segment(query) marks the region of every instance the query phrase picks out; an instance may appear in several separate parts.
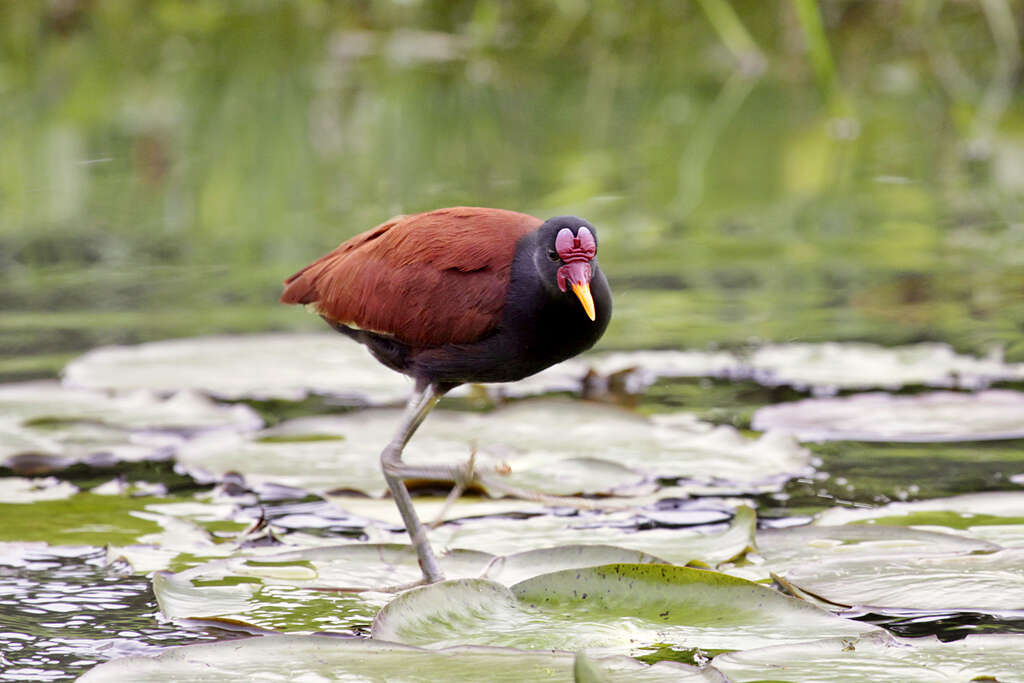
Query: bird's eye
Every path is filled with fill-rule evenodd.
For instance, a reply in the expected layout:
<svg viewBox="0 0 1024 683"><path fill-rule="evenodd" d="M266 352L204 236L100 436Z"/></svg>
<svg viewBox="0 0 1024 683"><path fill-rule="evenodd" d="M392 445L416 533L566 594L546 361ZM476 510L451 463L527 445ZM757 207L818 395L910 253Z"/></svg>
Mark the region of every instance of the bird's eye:
<svg viewBox="0 0 1024 683"><path fill-rule="evenodd" d="M556 262L561 261L557 251L553 250L548 250L547 255L552 262Z"/></svg>

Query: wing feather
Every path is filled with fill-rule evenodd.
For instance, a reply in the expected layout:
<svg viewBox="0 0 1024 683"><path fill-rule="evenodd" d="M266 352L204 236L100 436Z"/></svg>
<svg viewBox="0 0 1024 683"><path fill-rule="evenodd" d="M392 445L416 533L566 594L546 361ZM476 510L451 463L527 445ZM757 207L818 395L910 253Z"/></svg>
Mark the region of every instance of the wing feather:
<svg viewBox="0 0 1024 683"><path fill-rule="evenodd" d="M394 218L351 239L286 280L281 302L313 304L327 320L387 334L414 346L434 346L449 343L468 343L480 339L498 324L503 309L517 240L541 225L542 221L526 214L502 210L471 207L458 207Z"/></svg>

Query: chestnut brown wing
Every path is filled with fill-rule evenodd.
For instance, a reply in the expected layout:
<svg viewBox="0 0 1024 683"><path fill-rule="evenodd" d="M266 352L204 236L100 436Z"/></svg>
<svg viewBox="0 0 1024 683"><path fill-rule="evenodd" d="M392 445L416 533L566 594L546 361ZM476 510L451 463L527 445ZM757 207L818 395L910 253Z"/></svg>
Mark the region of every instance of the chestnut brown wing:
<svg viewBox="0 0 1024 683"><path fill-rule="evenodd" d="M311 304L328 320L391 335L408 344L419 347L479 340L499 323L505 300L517 240L543 223L533 216L504 210L469 207L455 207L414 215L400 216L356 236L286 280L281 302Z"/></svg>

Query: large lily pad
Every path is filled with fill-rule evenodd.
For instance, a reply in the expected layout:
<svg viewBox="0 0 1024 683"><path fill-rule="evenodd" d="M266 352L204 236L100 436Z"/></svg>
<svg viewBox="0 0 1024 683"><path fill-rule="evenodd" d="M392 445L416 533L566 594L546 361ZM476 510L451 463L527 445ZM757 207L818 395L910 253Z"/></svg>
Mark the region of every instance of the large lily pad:
<svg viewBox="0 0 1024 683"><path fill-rule="evenodd" d="M489 647L458 647L442 650L431 650L375 640L345 639L327 636L271 635L249 639L171 648L153 657L128 657L101 664L78 679L85 683L182 680L217 683L227 680L337 680L378 683L398 680L416 683L493 681L497 683L572 683L575 655L567 652L541 652ZM664 662L649 666L627 657L614 656L591 659L591 664L600 673L620 683L652 683L689 682L724 683L724 677L712 668L699 669L681 664Z"/></svg>
<svg viewBox="0 0 1024 683"><path fill-rule="evenodd" d="M876 508L833 508L820 513L816 522L820 525L834 525L858 523L892 526L911 526L922 529L961 534L1007 547L1024 547L1024 492L1005 491L1001 492L989 492L910 502L895 502Z"/></svg>
<svg viewBox="0 0 1024 683"><path fill-rule="evenodd" d="M434 410L407 446L404 460L420 464L463 464L475 450L477 471L488 472L500 484L555 494L636 493L650 491L641 484L654 479L683 477L736 490L774 490L789 476L809 470L810 454L785 435L771 433L753 440L726 426L716 427L683 414L648 419L611 406L552 400L526 401L485 414ZM375 410L334 416L293 420L256 435L218 434L186 444L178 455L182 463L216 473L238 470L254 481L272 481L311 490L352 489L380 496L386 489L379 467L379 452L390 440L400 420L399 411ZM507 476L495 477L498 467L512 470Z"/></svg>
<svg viewBox="0 0 1024 683"><path fill-rule="evenodd" d="M402 403L411 392L411 380L380 365L364 347L336 334L299 334L228 335L160 341L131 346L114 346L95 349L70 362L64 370L64 381L68 386L98 389L130 390L143 389L169 393L187 389L226 399L245 398L299 400L313 394L332 396L368 405ZM519 382L488 386L493 397L520 397L553 392L579 392L589 367L582 360L569 360ZM470 389L462 388L455 395L465 395Z"/></svg>
<svg viewBox="0 0 1024 683"><path fill-rule="evenodd" d="M948 534L889 526L848 525L844 526L810 526L760 530L756 537L759 552L772 563L787 564L824 560L841 556L880 556L944 554L992 552L1001 549L998 545L981 540Z"/></svg>
<svg viewBox="0 0 1024 683"><path fill-rule="evenodd" d="M880 565L892 559L913 558L929 555L948 556L958 554L989 553L1002 549L999 545L982 540L963 536L894 526L845 525L841 526L809 526L759 530L756 537L757 548L764 561L753 564L749 563L727 569L728 573L754 580L766 580L773 574L782 574L796 566L810 567L816 563L830 560L854 558L869 558Z"/></svg>
<svg viewBox="0 0 1024 683"><path fill-rule="evenodd" d="M1024 379L1024 364L1006 364L998 356L980 358L958 354L948 344L928 343L889 348L872 344L827 342L818 344L796 343L763 346L755 350L748 361L753 379L768 385L787 384L800 388L812 387L825 390L878 388L893 389L913 385L949 388L983 388L996 381Z"/></svg>
<svg viewBox="0 0 1024 683"><path fill-rule="evenodd" d="M784 596L767 587L715 572L658 564L616 564L599 567L550 573L517 584L510 590L492 581L476 580L449 581L408 591L389 603L374 620L373 637L431 647L445 647L456 643L508 645L530 649L570 648L634 654L661 644L681 648L736 649L836 635L855 636L878 628L836 617L807 603Z"/></svg>
<svg viewBox="0 0 1024 683"><path fill-rule="evenodd" d="M0 462L20 473L41 473L59 470L80 462L104 466L117 462L167 458L188 434L221 430L248 430L260 427L262 420L249 407L219 405L204 397L186 391L166 399L141 391L114 397L98 391L66 389L55 382L43 381L0 386Z"/></svg>
<svg viewBox="0 0 1024 683"><path fill-rule="evenodd" d="M1021 653L1024 649L1024 636L1005 634L970 635L963 639L951 642L941 642L934 638L895 638L882 634L872 634L857 639L831 638L803 643L789 644L722 654L713 659L713 664L737 683L772 680L781 683L861 683L866 680L875 683L966 683L970 681L1021 681Z"/></svg>
<svg viewBox="0 0 1024 683"><path fill-rule="evenodd" d="M785 580L801 590L838 605L863 607L876 611L889 610L963 611L978 612L1016 612L1024 615L1024 549L1008 549L985 554L969 555L876 556L848 557L799 565L784 572Z"/></svg>
<svg viewBox="0 0 1024 683"><path fill-rule="evenodd" d="M1006 390L990 390L977 393L933 392L909 396L894 396L878 392L831 399L811 399L764 407L755 413L752 423L754 429L787 431L804 440L841 440L907 442L940 442L1019 438L1024 437L1024 393Z"/></svg>
<svg viewBox="0 0 1024 683"><path fill-rule="evenodd" d="M161 572L153 584L164 615L173 618L229 617L266 627L259 622L265 607L259 594L266 587L290 587L304 590L354 593L414 585L423 578L415 550L410 545L367 543L354 543L349 545L302 548L283 552L267 549L236 550L231 557L205 562L176 573ZM484 577L510 585L551 571L600 565L613 562L664 563L661 559L634 550L597 545L591 546L565 546L500 556L477 551L459 549L440 553L438 560L445 577L452 579Z"/></svg>
<svg viewBox="0 0 1024 683"><path fill-rule="evenodd" d="M102 391L68 388L51 380L0 385L0 414L7 419L17 419L21 425L50 426L64 422L92 422L123 429L176 431L193 432L217 428L248 429L258 428L263 423L254 411L243 405L221 405L193 392L181 392L169 397L162 397L144 387L126 394L112 395ZM182 368L169 368L170 372L180 372Z"/></svg>
<svg viewBox="0 0 1024 683"><path fill-rule="evenodd" d="M696 563L713 566L737 558L753 547L756 516L751 508L739 507L729 529L718 533L706 533L690 530L660 528L636 531L629 513L615 514L590 514L577 517L553 516L539 516L528 519L488 518L465 520L456 525L446 525L431 532L432 542L449 547L458 547L502 554L522 552L560 545L612 545L650 554L677 564Z"/></svg>
<svg viewBox="0 0 1024 683"><path fill-rule="evenodd" d="M335 395L377 403L399 402L412 390L410 380L379 365L364 348L337 335L323 334L266 334L262 335L232 335L159 341L133 346L117 346L95 349L68 364L64 372L65 384L76 387L124 390L144 389L167 392L189 389L222 398L278 398L298 400L312 393Z"/></svg>
<svg viewBox="0 0 1024 683"><path fill-rule="evenodd" d="M294 632L367 628L374 614L391 596L374 592L417 584L422 576L414 549L409 545L356 543L348 545L304 548L285 552L245 551L226 559L209 561L178 573L160 572L154 576L153 588L162 613L170 619L229 619L260 628ZM440 568L448 578L488 576L507 585L551 571L596 566L616 562L656 563L662 560L639 552L608 546L568 546L497 557L483 552L456 550L439 555Z"/></svg>

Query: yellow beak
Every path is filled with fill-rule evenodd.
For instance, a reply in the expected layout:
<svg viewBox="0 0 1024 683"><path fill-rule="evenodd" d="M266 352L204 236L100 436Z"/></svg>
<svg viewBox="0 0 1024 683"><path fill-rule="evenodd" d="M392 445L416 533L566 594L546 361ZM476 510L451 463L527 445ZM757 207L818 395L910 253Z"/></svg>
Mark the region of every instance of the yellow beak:
<svg viewBox="0 0 1024 683"><path fill-rule="evenodd" d="M572 283L571 286L573 292L579 299L587 315L591 321L596 321L596 313L593 298L588 283Z"/></svg>

